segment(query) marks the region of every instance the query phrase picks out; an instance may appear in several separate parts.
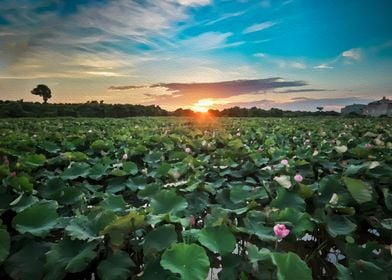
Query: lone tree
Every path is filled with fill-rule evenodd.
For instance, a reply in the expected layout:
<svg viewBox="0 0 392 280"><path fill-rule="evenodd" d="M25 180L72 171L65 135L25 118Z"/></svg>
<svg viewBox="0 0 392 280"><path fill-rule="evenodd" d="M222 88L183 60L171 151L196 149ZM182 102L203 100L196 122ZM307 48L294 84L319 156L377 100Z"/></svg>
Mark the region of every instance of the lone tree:
<svg viewBox="0 0 392 280"><path fill-rule="evenodd" d="M320 112L325 108L323 107L319 107L315 108L320 111L318 112Z"/></svg>
<svg viewBox="0 0 392 280"><path fill-rule="evenodd" d="M52 98L51 91L48 86L47 86L43 84L39 84L38 86L31 91L32 94L40 96L43 98L44 104L46 104L49 98L50 100L51 96Z"/></svg>

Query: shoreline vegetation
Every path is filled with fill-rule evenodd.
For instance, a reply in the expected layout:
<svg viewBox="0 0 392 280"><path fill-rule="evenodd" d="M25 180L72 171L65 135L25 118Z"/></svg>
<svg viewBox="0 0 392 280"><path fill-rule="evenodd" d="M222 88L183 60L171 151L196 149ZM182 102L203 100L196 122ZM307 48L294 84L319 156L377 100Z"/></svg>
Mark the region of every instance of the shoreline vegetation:
<svg viewBox="0 0 392 280"><path fill-rule="evenodd" d="M0 118L37 117L87 117L110 118L118 118L144 116L167 116L190 117L196 117L206 115L213 117L293 117L316 116L340 116L340 113L333 111L319 111L315 112L307 111L290 111L273 108L266 110L255 107L249 108L232 107L227 109L219 110L211 109L206 113L195 112L190 109L184 109L180 108L173 111L168 111L156 105L150 105L146 106L142 105L126 104L106 104L96 101L89 101L85 103L64 103L44 104L37 102L26 102L22 100L14 101L4 101L0 100Z"/></svg>

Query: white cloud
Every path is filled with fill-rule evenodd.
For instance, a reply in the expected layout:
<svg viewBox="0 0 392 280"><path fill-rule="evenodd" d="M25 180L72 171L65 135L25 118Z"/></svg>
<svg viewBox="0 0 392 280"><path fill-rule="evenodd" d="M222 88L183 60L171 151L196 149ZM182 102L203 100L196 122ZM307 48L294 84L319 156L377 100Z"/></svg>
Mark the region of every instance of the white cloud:
<svg viewBox="0 0 392 280"><path fill-rule="evenodd" d="M272 27L276 25L278 23L276 22L271 21L267 21L259 24L255 24L250 26L246 28L243 32L245 34L261 31Z"/></svg>
<svg viewBox="0 0 392 280"><path fill-rule="evenodd" d="M209 5L211 2L211 0L179 0L175 1L182 5L187 6L200 6Z"/></svg>
<svg viewBox="0 0 392 280"><path fill-rule="evenodd" d="M361 59L362 53L360 48L352 48L352 49L344 51L341 55L346 58L358 61L359 60Z"/></svg>
<svg viewBox="0 0 392 280"><path fill-rule="evenodd" d="M26 2L15 4L8 2L0 7L0 14L5 15L6 20L11 24L7 26L0 26L0 47L0 76L13 78L56 77L75 78L100 76L121 77L125 75L132 76L135 68L149 60L156 60L158 56L162 62L164 55L157 55L169 45L173 49L179 46L174 45L169 35L178 32L174 28L176 22L189 20L190 16L187 7L192 6L208 5L211 0L164 0L156 1L152 0L140 1L119 0L100 5L79 5L76 13L69 15L66 22L57 15L57 11L48 11L44 13L37 13L33 10L45 4ZM224 44L230 33L220 35L203 37L208 41L207 47L213 48ZM146 52L139 52L137 48L132 48L132 53L126 53L119 51L115 46L121 43L121 47L131 46L135 44L143 44L149 46L152 51ZM7 9L12 9L13 13L6 13ZM196 37L195 41L204 39ZM35 67L34 74L31 67Z"/></svg>
<svg viewBox="0 0 392 280"><path fill-rule="evenodd" d="M307 68L305 64L301 62L295 61L278 61L278 66L281 68L288 68L301 69L305 69Z"/></svg>
<svg viewBox="0 0 392 280"><path fill-rule="evenodd" d="M194 37L187 39L182 42L182 45L188 48L188 49L199 50L207 50L219 48L227 46L227 44L226 46L227 38L231 36L233 34L229 32L225 33L213 32L206 32Z"/></svg>
<svg viewBox="0 0 392 280"><path fill-rule="evenodd" d="M315 69L333 69L334 67L327 65L329 64L323 63L321 64L320 64L316 66L312 67Z"/></svg>
<svg viewBox="0 0 392 280"><path fill-rule="evenodd" d="M223 15L219 18L209 21L204 24L207 26L212 25L219 22L223 21L227 19L240 16L246 13L246 11L239 11L241 12L231 13L225 14Z"/></svg>
<svg viewBox="0 0 392 280"><path fill-rule="evenodd" d="M252 56L259 58L263 58L266 57L266 54L264 53L256 53Z"/></svg>

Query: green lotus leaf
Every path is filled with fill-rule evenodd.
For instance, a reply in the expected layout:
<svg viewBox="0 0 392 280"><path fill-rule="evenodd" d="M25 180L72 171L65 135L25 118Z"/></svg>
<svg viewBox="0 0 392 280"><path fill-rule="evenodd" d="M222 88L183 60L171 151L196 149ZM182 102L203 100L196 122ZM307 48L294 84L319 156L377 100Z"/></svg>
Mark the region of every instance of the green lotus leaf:
<svg viewBox="0 0 392 280"><path fill-rule="evenodd" d="M96 164L90 168L88 175L88 177L94 180L100 180L105 174L106 176L107 169L108 171L108 166L100 163L98 163Z"/></svg>
<svg viewBox="0 0 392 280"><path fill-rule="evenodd" d="M343 180L347 188L356 202L360 204L371 201L372 199L372 191L369 185L363 181L358 179L355 179L347 177L343 177Z"/></svg>
<svg viewBox="0 0 392 280"><path fill-rule="evenodd" d="M58 269L62 269L64 274L67 272L74 273L83 271L97 255L96 249L98 242L87 242L76 240L72 240L66 237L59 242L59 243L52 245L51 249L47 253L47 262L45 266L46 269L49 273L58 271Z"/></svg>
<svg viewBox="0 0 392 280"><path fill-rule="evenodd" d="M247 246L248 256L249 259L251 263L257 263L258 261L262 261L270 259L271 250L270 252L270 250L266 248L262 248L261 250L255 245L249 243Z"/></svg>
<svg viewBox="0 0 392 280"><path fill-rule="evenodd" d="M95 140L91 145L90 147L95 151L107 151L112 148L113 144L109 141L105 141L100 139L99 140Z"/></svg>
<svg viewBox="0 0 392 280"><path fill-rule="evenodd" d="M268 198L268 194L266 192L263 188L256 188L249 186L244 185L240 184L242 185L230 185L230 198L233 203L242 203L250 200L259 199L266 199Z"/></svg>
<svg viewBox="0 0 392 280"><path fill-rule="evenodd" d="M80 162L88 160L88 156L85 153L77 151L78 152L65 152L63 155L64 158L70 161L75 161Z"/></svg>
<svg viewBox="0 0 392 280"><path fill-rule="evenodd" d="M45 255L49 248L47 244L42 242L37 242L29 240L26 240L22 246L16 251L11 255L8 258L4 263L4 267L6 272L12 279L25 280L33 280L42 279L44 274Z"/></svg>
<svg viewBox="0 0 392 280"><path fill-rule="evenodd" d="M337 269L337 278L340 280L353 280L353 278L348 268L338 263L335 265Z"/></svg>
<svg viewBox="0 0 392 280"><path fill-rule="evenodd" d="M0 222L0 264L6 259L9 253L10 247L11 242L10 235L5 227Z"/></svg>
<svg viewBox="0 0 392 280"><path fill-rule="evenodd" d="M34 204L38 202L39 200L38 198L32 195L27 195L27 196L22 193L18 198L18 199L10 203L10 206L12 206L12 210L13 210L16 212L20 212Z"/></svg>
<svg viewBox="0 0 392 280"><path fill-rule="evenodd" d="M273 263L277 268L277 280L297 280L299 279L304 280L312 280L312 272L304 261L297 255L294 253L290 252L288 253L272 253L271 258Z"/></svg>
<svg viewBox="0 0 392 280"><path fill-rule="evenodd" d="M374 263L369 261L366 261L361 259L351 263L350 266L350 271L352 272L353 278L353 279L358 280L366 280L373 279L386 280L390 279L390 278L385 270Z"/></svg>
<svg viewBox="0 0 392 280"><path fill-rule="evenodd" d="M160 264L159 260L155 260L151 262L146 262L143 272L143 274L138 278L136 279L143 280L149 280L166 279L170 279L170 275L171 277L173 275L167 270L163 269L161 265Z"/></svg>
<svg viewBox="0 0 392 280"><path fill-rule="evenodd" d="M164 268L174 273L180 274L182 279L193 280L205 280L207 277L210 265L208 257L204 249L196 244L190 244L178 243L173 245L163 253L160 264Z"/></svg>
<svg viewBox="0 0 392 280"><path fill-rule="evenodd" d="M300 211L305 211L306 204L303 198L302 199L299 195L292 191L284 189L285 188L278 188L277 191L277 195L275 199L271 201L271 206L274 207L282 209L287 208L294 208Z"/></svg>
<svg viewBox="0 0 392 280"><path fill-rule="evenodd" d="M18 191L22 191L30 193L33 191L33 183L31 183L31 178L24 174L18 174L17 176L13 177L6 178L4 181L10 186L16 190Z"/></svg>
<svg viewBox="0 0 392 280"><path fill-rule="evenodd" d="M76 163L72 164L70 168L65 169L63 173L61 174L61 178L67 180L71 180L81 177L85 178L89 173L90 166L86 163L82 162L83 163Z"/></svg>
<svg viewBox="0 0 392 280"><path fill-rule="evenodd" d="M95 209L86 216L78 216L71 219L65 229L68 235L73 239L87 240L89 241L97 239L101 239L101 231L107 226L116 220L117 216L111 211L97 208L99 209Z"/></svg>
<svg viewBox="0 0 392 280"><path fill-rule="evenodd" d="M105 227L101 232L103 234L109 234L112 244L119 247L123 245L124 242L127 235L132 232L145 226L145 216L140 214L135 211L133 211L124 216L119 217Z"/></svg>
<svg viewBox="0 0 392 280"><path fill-rule="evenodd" d="M188 204L186 201L186 199L176 194L176 192L172 190L162 190L158 192L151 198L151 206L153 209L153 213L156 214L163 214L170 213L175 214L187 208Z"/></svg>
<svg viewBox="0 0 392 280"><path fill-rule="evenodd" d="M167 224L154 228L154 230L150 232L146 235L145 240L143 245L143 249L145 253L146 254L158 252L168 248L172 243L177 241L177 233L176 233L174 225L170 224Z"/></svg>
<svg viewBox="0 0 392 280"><path fill-rule="evenodd" d="M9 166L7 165L1 164L0 167L0 179L4 178L10 175L10 173Z"/></svg>
<svg viewBox="0 0 392 280"><path fill-rule="evenodd" d="M43 166L44 165L46 161L46 157L44 155L40 154L31 154L26 156L21 159L21 163L25 166L32 169Z"/></svg>
<svg viewBox="0 0 392 280"><path fill-rule="evenodd" d="M343 205L347 203L348 199L351 199L349 193L342 182L338 176L333 175L329 175L322 178L319 183L319 193L317 197L317 201L320 206L320 207L324 207L330 200L333 194L335 193L339 195L339 202L343 204Z"/></svg>
<svg viewBox="0 0 392 280"><path fill-rule="evenodd" d="M235 236L233 234L231 230L228 226L224 225L213 227L205 227L199 232L198 239L200 243L211 251L215 253L219 253L220 255L224 255L230 253L234 250L236 242Z"/></svg>
<svg viewBox="0 0 392 280"><path fill-rule="evenodd" d="M351 233L356 230L357 226L357 225L352 222L347 218L345 216L330 214L326 219L326 224L327 222L326 228L329 234L333 237L335 237L339 235L347 235Z"/></svg>
<svg viewBox="0 0 392 280"><path fill-rule="evenodd" d="M46 151L50 153L56 153L60 151L60 148L56 143L48 141L46 141L42 142L39 146L41 148Z"/></svg>
<svg viewBox="0 0 392 280"><path fill-rule="evenodd" d="M56 211L58 206L55 201L40 201L25 209L16 215L12 221L13 227L21 233L29 233L35 236L42 237L48 234L50 230L54 228L57 222L58 215Z"/></svg>
<svg viewBox="0 0 392 280"><path fill-rule="evenodd" d="M157 176L160 177L167 176L169 171L172 167L169 163L163 162L156 170L156 172L155 170Z"/></svg>
<svg viewBox="0 0 392 280"><path fill-rule="evenodd" d="M136 175L138 173L138 169L137 165L133 162L128 161L128 162L123 163L123 169L126 174Z"/></svg>
<svg viewBox="0 0 392 280"><path fill-rule="evenodd" d="M107 195L100 203L100 205L104 208L111 210L115 212L123 212L126 208L126 204L122 195L107 194Z"/></svg>
<svg viewBox="0 0 392 280"><path fill-rule="evenodd" d="M390 189L384 188L383 187L383 191L385 206L386 206L388 210L392 211L392 191L388 190Z"/></svg>
<svg viewBox="0 0 392 280"><path fill-rule="evenodd" d="M243 228L239 228L240 230L249 234L253 234L257 236L260 240L265 241L275 241L276 239L272 226L270 227L266 225L266 223L265 218L264 218L262 213L257 211L252 211L247 213L246 217L243 219L245 227Z"/></svg>
<svg viewBox="0 0 392 280"><path fill-rule="evenodd" d="M229 141L227 144L228 147L232 149L237 150L243 147L244 145L242 141L240 140L242 139L236 139Z"/></svg>
<svg viewBox="0 0 392 280"><path fill-rule="evenodd" d="M383 228L384 227L385 229L392 230L392 218L388 218L381 220L381 222L380 222Z"/></svg>
<svg viewBox="0 0 392 280"><path fill-rule="evenodd" d="M135 264L127 253L123 251L117 251L104 260L100 262L97 268L97 273L100 279L105 280L124 280L128 279L131 275L131 268L135 266Z"/></svg>
<svg viewBox="0 0 392 280"><path fill-rule="evenodd" d="M49 179L45 183L38 187L38 194L42 197L48 199L53 199L54 197L59 195L59 194L66 186L65 182L60 178L58 177L54 177Z"/></svg>

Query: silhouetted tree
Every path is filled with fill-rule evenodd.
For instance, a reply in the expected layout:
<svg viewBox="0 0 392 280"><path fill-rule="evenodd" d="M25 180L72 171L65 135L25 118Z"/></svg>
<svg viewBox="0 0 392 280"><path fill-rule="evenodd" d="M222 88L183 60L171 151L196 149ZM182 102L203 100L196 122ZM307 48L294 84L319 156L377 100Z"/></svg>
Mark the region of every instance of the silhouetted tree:
<svg viewBox="0 0 392 280"><path fill-rule="evenodd" d="M323 107L316 107L317 111L318 109L320 113L324 108L325 107Z"/></svg>
<svg viewBox="0 0 392 280"><path fill-rule="evenodd" d="M31 91L32 94L37 95L42 97L45 104L47 103L48 99L52 98L51 91L48 86L47 86L43 84L39 84L38 86Z"/></svg>

